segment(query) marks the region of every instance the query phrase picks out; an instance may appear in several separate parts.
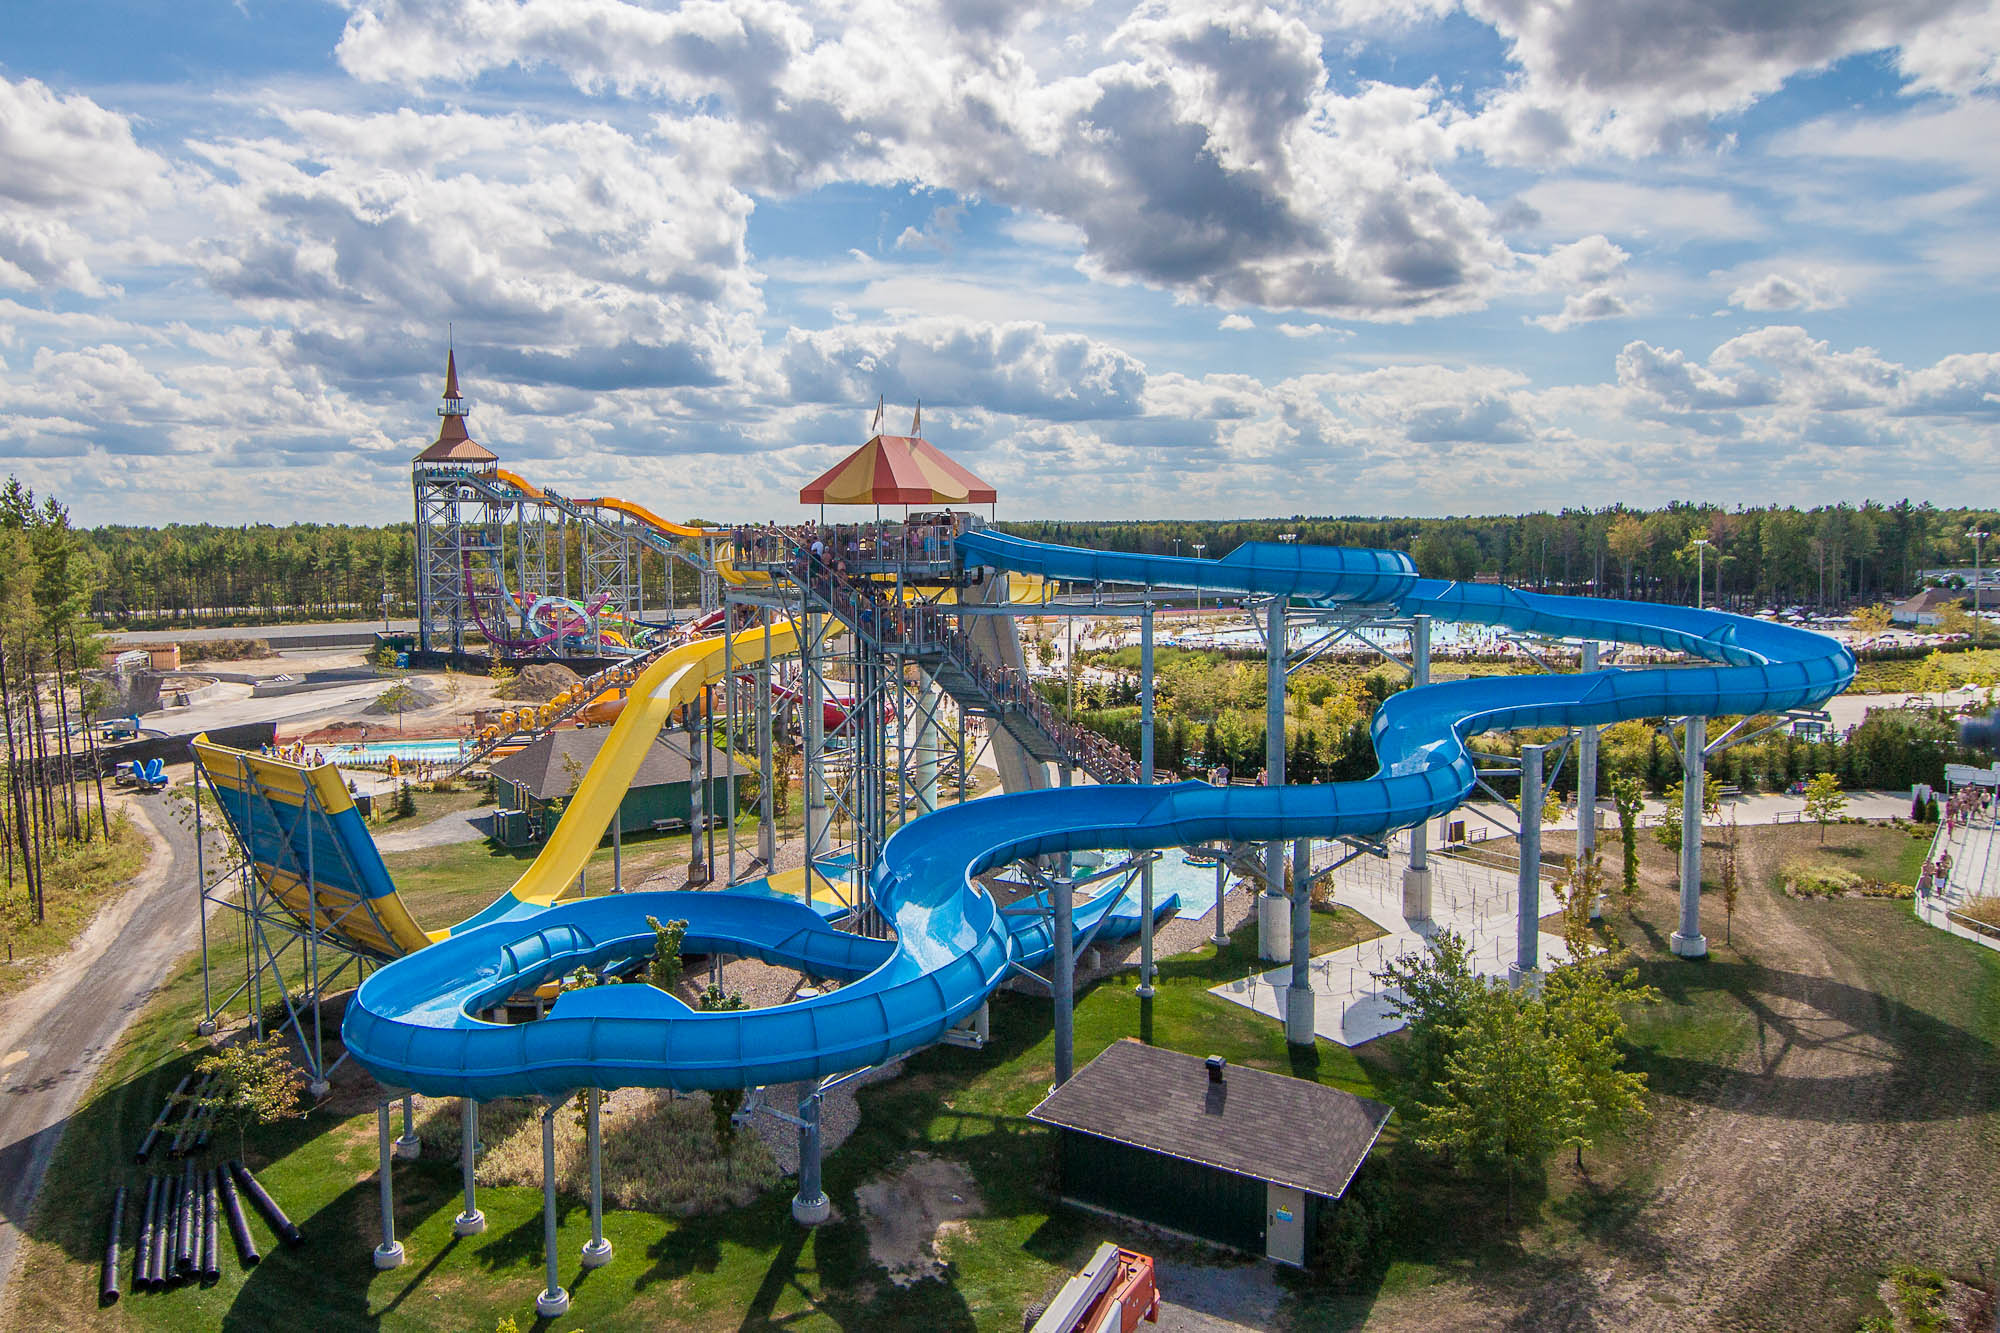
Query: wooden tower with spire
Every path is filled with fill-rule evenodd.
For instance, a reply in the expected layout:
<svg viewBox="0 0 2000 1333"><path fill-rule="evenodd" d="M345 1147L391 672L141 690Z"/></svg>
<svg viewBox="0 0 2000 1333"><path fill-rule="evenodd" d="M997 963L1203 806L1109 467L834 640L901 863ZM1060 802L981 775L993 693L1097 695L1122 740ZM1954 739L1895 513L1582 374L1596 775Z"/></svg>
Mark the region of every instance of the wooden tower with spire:
<svg viewBox="0 0 2000 1333"><path fill-rule="evenodd" d="M503 554L504 525L509 506L495 491L498 456L472 438L465 423L471 409L459 390L454 349L449 352L438 436L414 458L412 467L417 553L418 648L427 653L463 654L468 636L478 632L482 618L495 625L505 625L507 608L494 571Z"/></svg>

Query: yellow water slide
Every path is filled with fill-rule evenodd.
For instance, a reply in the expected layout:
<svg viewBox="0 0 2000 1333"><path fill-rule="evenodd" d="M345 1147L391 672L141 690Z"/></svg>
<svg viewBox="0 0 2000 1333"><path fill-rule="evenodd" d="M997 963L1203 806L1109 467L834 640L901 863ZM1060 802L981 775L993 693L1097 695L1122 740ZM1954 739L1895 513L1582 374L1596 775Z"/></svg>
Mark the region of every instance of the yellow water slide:
<svg viewBox="0 0 2000 1333"><path fill-rule="evenodd" d="M506 893L470 920L440 932L421 930L394 886L365 823L334 764L309 767L196 739L193 753L244 848L260 883L302 924L334 936L369 957L393 958L497 917L539 910L573 892L588 859L605 835L649 747L681 708L700 703L704 688L724 678L724 639L715 635L669 650L637 677L618 717L541 853ZM763 662L767 643L773 658L798 652L796 628L788 621L737 633L729 651L739 669Z"/></svg>

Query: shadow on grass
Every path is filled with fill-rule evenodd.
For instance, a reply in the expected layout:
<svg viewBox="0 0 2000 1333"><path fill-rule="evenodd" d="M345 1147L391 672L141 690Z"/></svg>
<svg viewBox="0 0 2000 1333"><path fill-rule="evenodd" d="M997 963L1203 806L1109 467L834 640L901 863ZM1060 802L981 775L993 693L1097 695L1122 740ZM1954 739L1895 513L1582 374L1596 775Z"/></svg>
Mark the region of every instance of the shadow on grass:
<svg viewBox="0 0 2000 1333"><path fill-rule="evenodd" d="M1878 992L1825 977L1712 959L1699 968L1676 962L1649 963L1641 970L1672 1004L1697 1007L1724 993L1755 1023L1755 1060L1750 1068L1640 1046L1632 1052L1632 1066L1645 1072L1655 1092L1746 1112L1839 1122L1868 1107L1894 1106L1897 1120L1947 1119L1993 1112L1985 1081L1971 1072L1993 1070L2000 1054L1984 1037ZM1830 1078L1794 1078L1774 1071L1787 1052L1798 1049L1846 1047L1870 1066L1863 1072Z"/></svg>

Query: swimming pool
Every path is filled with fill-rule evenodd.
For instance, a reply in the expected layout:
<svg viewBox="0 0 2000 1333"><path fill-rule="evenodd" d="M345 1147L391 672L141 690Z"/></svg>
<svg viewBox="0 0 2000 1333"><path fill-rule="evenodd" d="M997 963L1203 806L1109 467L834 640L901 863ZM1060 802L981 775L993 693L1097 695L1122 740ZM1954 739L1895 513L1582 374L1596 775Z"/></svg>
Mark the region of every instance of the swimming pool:
<svg viewBox="0 0 2000 1333"><path fill-rule="evenodd" d="M1177 916L1194 919L1213 911L1216 900L1216 872L1213 866L1188 865L1183 849L1171 848L1163 851L1154 866L1154 901L1160 901L1170 894L1178 894L1181 899ZM1080 872L1088 861L1110 859L1115 864L1126 860L1124 852L1106 853L1077 853L1074 860ZM1126 895L1128 903L1137 904L1139 890L1136 882ZM1224 888L1235 877L1226 873Z"/></svg>
<svg viewBox="0 0 2000 1333"><path fill-rule="evenodd" d="M467 751L468 743L455 739L411 739L400 741L373 741L360 743L323 745L308 747L319 752L329 762L339 765L381 764L394 757L401 761L457 762Z"/></svg>

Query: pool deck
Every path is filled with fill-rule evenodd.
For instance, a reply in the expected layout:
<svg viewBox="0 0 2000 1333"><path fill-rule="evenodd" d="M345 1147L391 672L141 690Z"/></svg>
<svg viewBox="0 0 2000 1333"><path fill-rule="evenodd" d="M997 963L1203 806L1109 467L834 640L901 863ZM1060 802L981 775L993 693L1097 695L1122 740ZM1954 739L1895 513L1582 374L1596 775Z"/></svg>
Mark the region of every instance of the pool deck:
<svg viewBox="0 0 2000 1333"><path fill-rule="evenodd" d="M1397 838L1389 858L1362 857L1333 872L1336 902L1361 913L1388 932L1383 936L1311 959L1315 1035L1352 1047L1397 1030L1404 1022L1390 1011L1387 993L1371 974L1402 954L1422 952L1428 938L1444 927L1457 931L1471 945L1474 969L1482 976L1504 978L1515 956L1517 890L1512 873L1433 851L1429 861L1433 877L1433 920L1414 923L1402 916L1401 877L1407 861L1407 838ZM1292 969L1288 962L1271 970L1210 988L1212 993L1283 1022ZM1568 958L1562 939L1541 931L1538 945L1543 965ZM1555 910L1560 903L1545 880L1543 912Z"/></svg>

